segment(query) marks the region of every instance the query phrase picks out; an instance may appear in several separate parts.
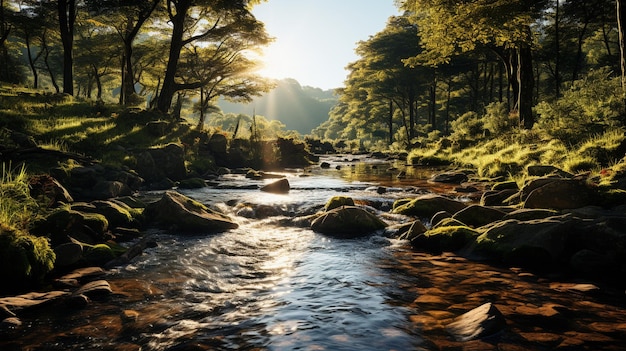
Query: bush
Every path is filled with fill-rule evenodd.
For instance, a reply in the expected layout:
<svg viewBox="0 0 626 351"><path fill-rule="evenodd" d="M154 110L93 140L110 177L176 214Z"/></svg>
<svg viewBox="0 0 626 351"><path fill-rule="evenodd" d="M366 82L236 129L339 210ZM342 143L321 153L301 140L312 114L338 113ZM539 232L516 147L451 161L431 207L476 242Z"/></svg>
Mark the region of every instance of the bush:
<svg viewBox="0 0 626 351"><path fill-rule="evenodd" d="M508 103L504 102L494 102L486 106L486 111L483 119L484 123L484 127L495 135L501 135L514 129L518 124L518 118L510 113Z"/></svg>
<svg viewBox="0 0 626 351"><path fill-rule="evenodd" d="M581 140L587 139L593 135L602 133L609 128L613 128L622 125L620 110L624 110L623 100L620 93L620 78L613 78L608 67L592 71L584 78L574 82L569 90L565 91L562 97L553 103L541 102L535 108L538 115L537 122L537 127L545 131L550 135L561 140L567 144L575 144Z"/></svg>
<svg viewBox="0 0 626 351"><path fill-rule="evenodd" d="M475 140L479 138L484 136L485 128L484 122L480 116L475 112L467 112L459 117L455 120L451 122L451 127L453 131L451 137L456 140Z"/></svg>

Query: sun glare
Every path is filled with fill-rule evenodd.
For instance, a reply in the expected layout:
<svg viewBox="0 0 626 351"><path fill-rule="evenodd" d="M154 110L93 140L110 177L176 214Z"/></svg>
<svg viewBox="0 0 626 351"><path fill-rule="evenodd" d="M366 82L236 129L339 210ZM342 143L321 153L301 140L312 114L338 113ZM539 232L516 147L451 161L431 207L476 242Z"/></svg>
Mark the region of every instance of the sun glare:
<svg viewBox="0 0 626 351"><path fill-rule="evenodd" d="M258 72L262 76L274 79L282 79L290 77L296 66L296 61L295 57L290 50L286 50L275 43L274 43L264 49L263 52L259 58L262 64L262 65Z"/></svg>

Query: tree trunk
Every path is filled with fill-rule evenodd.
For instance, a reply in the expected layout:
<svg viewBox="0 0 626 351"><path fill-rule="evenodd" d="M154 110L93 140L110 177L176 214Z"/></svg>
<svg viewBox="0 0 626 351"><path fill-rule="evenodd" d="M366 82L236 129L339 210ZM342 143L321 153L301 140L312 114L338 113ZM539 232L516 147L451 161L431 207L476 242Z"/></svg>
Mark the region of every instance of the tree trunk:
<svg viewBox="0 0 626 351"><path fill-rule="evenodd" d="M626 30L624 21L626 21L626 10L623 0L616 0L617 21L619 36L620 60L621 74L622 98L626 101Z"/></svg>
<svg viewBox="0 0 626 351"><path fill-rule="evenodd" d="M56 78L52 69L49 62L49 57L50 51L47 45L44 45L45 54L44 57L44 62L52 83L53 87L55 88L55 92L58 94L60 92L60 88L56 81Z"/></svg>
<svg viewBox="0 0 626 351"><path fill-rule="evenodd" d="M63 93L74 95L73 80L73 46L74 24L76 16L76 0L58 0L58 12L60 28L60 33L62 41L64 53L63 54Z"/></svg>
<svg viewBox="0 0 626 351"><path fill-rule="evenodd" d="M534 118L532 113L534 76L532 60L532 54L530 46L526 45L522 45L518 50L518 79L519 85L517 102L520 121L521 126L526 129L532 129L534 122Z"/></svg>
<svg viewBox="0 0 626 351"><path fill-rule="evenodd" d="M38 75L37 70L35 64L35 60L32 55L31 50L30 39L29 35L26 35L25 40L27 54L29 65L31 69L33 77L33 87L34 89L38 89Z"/></svg>
<svg viewBox="0 0 626 351"><path fill-rule="evenodd" d="M191 0L180 0L175 5L175 15L171 17L171 21L173 27L167 66L160 94L157 103L157 109L164 113L168 112L172 103L173 97L177 90L175 79L178 63L183 45L184 24L187 13L191 5Z"/></svg>
<svg viewBox="0 0 626 351"><path fill-rule="evenodd" d="M560 18L560 11L559 0L556 1L555 18L555 77L555 93L557 100L560 96L560 87L561 83L560 74L560 30L559 26Z"/></svg>
<svg viewBox="0 0 626 351"><path fill-rule="evenodd" d="M389 133L389 144L390 146L393 142L393 114L394 110L393 106L393 102L391 99L389 102L389 117L388 121Z"/></svg>
<svg viewBox="0 0 626 351"><path fill-rule="evenodd" d="M408 104L409 108L409 128L408 135L409 141L408 139L409 144L410 144L415 136L414 126L415 124L415 107L414 109L415 102L415 98L413 93L412 90L409 94Z"/></svg>

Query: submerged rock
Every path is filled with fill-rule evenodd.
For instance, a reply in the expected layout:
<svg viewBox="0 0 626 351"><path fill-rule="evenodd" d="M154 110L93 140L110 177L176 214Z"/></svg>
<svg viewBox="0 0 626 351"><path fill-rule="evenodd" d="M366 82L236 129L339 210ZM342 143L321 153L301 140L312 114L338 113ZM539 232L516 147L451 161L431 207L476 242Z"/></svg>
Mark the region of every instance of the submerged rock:
<svg viewBox="0 0 626 351"><path fill-rule="evenodd" d="M288 180L286 179L281 179L279 180L268 184L262 187L260 190L266 192L280 194L285 194L289 192L290 190L290 185Z"/></svg>
<svg viewBox="0 0 626 351"><path fill-rule="evenodd" d="M210 209L198 202L177 192L171 191L167 191L160 200L147 206L145 213L148 220L164 227L169 228L173 227L184 232L218 232L238 228L238 224L233 221L229 216Z"/></svg>
<svg viewBox="0 0 626 351"><path fill-rule="evenodd" d="M333 236L344 238L353 238L366 236L375 231L385 228L388 225L376 216L360 208L352 206L343 206L326 212L317 218L311 223L311 227L314 231Z"/></svg>
<svg viewBox="0 0 626 351"><path fill-rule="evenodd" d="M342 206L355 206L354 201L351 197L343 196L333 196L332 198L328 200L324 208L325 212Z"/></svg>

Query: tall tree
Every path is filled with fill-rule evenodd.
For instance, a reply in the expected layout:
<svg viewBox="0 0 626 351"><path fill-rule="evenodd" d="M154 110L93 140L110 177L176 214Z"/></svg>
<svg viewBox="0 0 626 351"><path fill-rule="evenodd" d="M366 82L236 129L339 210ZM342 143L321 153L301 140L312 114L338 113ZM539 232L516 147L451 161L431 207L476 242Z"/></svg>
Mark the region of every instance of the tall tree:
<svg viewBox="0 0 626 351"><path fill-rule="evenodd" d="M74 95L73 76L73 47L75 23L76 21L78 10L77 4L78 0L57 0L58 17L59 21L60 34L63 47L63 93Z"/></svg>
<svg viewBox="0 0 626 351"><path fill-rule="evenodd" d="M143 26L150 19L158 5L162 3L162 0L86 0L90 13L97 15L101 20L115 29L122 41L123 45L123 51L121 73L121 87L119 100L120 104L126 105L131 102L129 98L136 94L135 85L138 81L134 71L134 49L133 44Z"/></svg>
<svg viewBox="0 0 626 351"><path fill-rule="evenodd" d="M462 2L451 0L405 0L401 6L412 13L412 18L420 29L420 41L426 52L407 62L411 64L421 64L426 63L436 65L447 62L451 57L459 53L473 50L479 45L487 46L499 55L507 68L509 82L515 97L513 111L519 114L520 124L525 128L531 128L534 123L532 110L534 75L533 75L531 26L540 15L549 2L544 0L479 0Z"/></svg>
<svg viewBox="0 0 626 351"><path fill-rule="evenodd" d="M621 75L622 91L625 102L626 100L626 26L626 3L622 0L616 0L616 4L617 20L619 36L620 58Z"/></svg>
<svg viewBox="0 0 626 351"><path fill-rule="evenodd" d="M197 89L206 83L200 81L184 83L177 80L179 62L183 48L195 42L201 41L210 42L221 42L227 37L235 34L253 37L263 35L267 38L262 22L258 22L250 12L251 5L257 4L260 0L167 0L166 4L169 23L172 28L167 66L162 86L157 103L157 109L167 113L171 105L174 94L179 91L189 89Z"/></svg>

